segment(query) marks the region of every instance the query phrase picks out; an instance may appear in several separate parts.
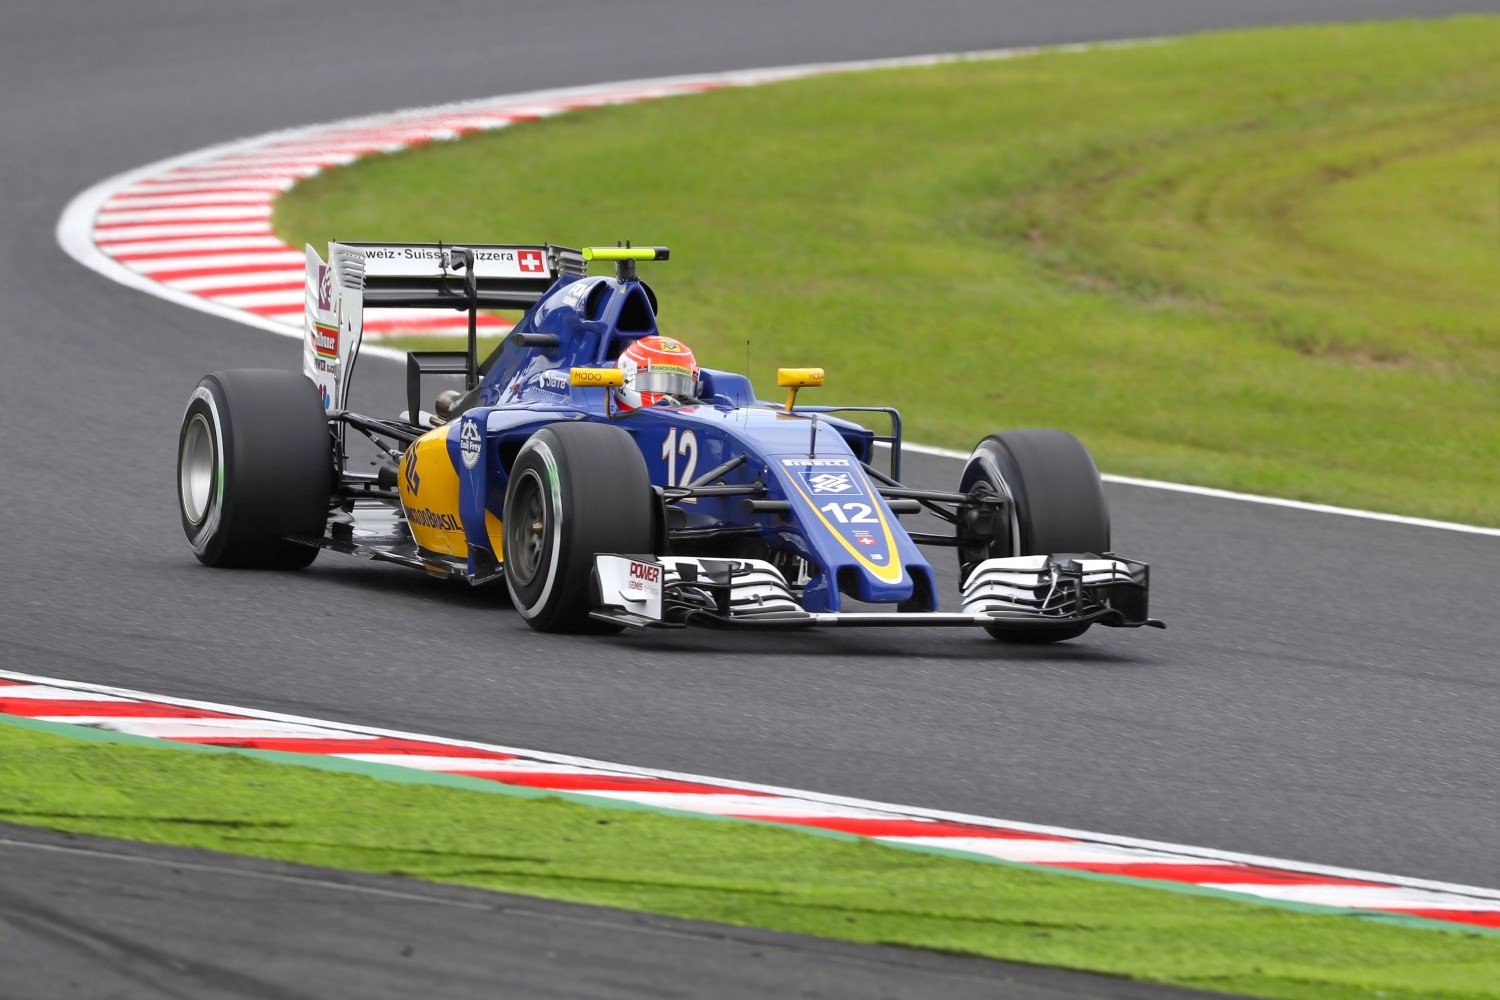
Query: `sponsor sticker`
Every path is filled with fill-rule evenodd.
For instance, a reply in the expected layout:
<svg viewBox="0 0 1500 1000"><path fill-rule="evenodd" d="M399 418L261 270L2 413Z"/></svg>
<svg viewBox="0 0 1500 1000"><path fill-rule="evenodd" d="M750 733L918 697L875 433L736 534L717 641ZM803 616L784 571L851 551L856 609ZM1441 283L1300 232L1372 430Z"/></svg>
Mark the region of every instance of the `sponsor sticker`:
<svg viewBox="0 0 1500 1000"><path fill-rule="evenodd" d="M661 591L661 579L662 569L660 565L632 560L629 565L626 581L626 589L630 600L647 602L649 606L659 606Z"/></svg>
<svg viewBox="0 0 1500 1000"><path fill-rule="evenodd" d="M337 360L339 343L339 330L337 326L319 323L315 323L311 332L312 342L315 353L318 357Z"/></svg>
<svg viewBox="0 0 1500 1000"><path fill-rule="evenodd" d="M784 466L793 467L850 467L850 459L838 458L826 458L804 457L802 458L783 458L782 462Z"/></svg>
<svg viewBox="0 0 1500 1000"><path fill-rule="evenodd" d="M849 472L802 472L797 474L812 494L832 495L863 494L862 490Z"/></svg>
<svg viewBox="0 0 1500 1000"><path fill-rule="evenodd" d="M456 517L450 514L436 512L426 508L412 508L407 511L408 522L429 528L453 532L461 531L461 527Z"/></svg>
<svg viewBox="0 0 1500 1000"><path fill-rule="evenodd" d="M460 450L462 462L466 468L473 469L478 463L483 448L483 433L477 420L465 419L460 432Z"/></svg>
<svg viewBox="0 0 1500 1000"><path fill-rule="evenodd" d="M406 453L404 464L404 476L405 482L412 496L416 496L419 492L420 480L416 466L416 448L414 444Z"/></svg>
<svg viewBox="0 0 1500 1000"><path fill-rule="evenodd" d="M610 370L598 369L577 369L576 373L570 372L567 377L570 385L575 377L580 384L585 386L598 385L604 385Z"/></svg>
<svg viewBox="0 0 1500 1000"><path fill-rule="evenodd" d="M453 265L453 247L396 245L362 247L366 277L436 275L444 273L444 254L448 255L449 268ZM545 275L547 271L545 260L540 250L519 250L470 247L474 254L474 268L477 277L509 277Z"/></svg>
<svg viewBox="0 0 1500 1000"><path fill-rule="evenodd" d="M333 275L332 270L327 264L320 264L318 268L318 296L317 307L319 311L326 312L332 310L333 284Z"/></svg>
<svg viewBox="0 0 1500 1000"><path fill-rule="evenodd" d="M640 585L646 586L660 583L661 566L632 560L629 570L629 576L632 581L638 581Z"/></svg>

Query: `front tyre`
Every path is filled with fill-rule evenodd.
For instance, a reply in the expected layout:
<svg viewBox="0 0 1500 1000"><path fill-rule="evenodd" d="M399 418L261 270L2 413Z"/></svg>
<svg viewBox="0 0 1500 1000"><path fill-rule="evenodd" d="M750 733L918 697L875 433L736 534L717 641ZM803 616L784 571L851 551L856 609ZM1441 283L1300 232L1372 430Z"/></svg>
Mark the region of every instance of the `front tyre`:
<svg viewBox="0 0 1500 1000"><path fill-rule="evenodd" d="M289 536L322 537L327 520L333 479L332 440L317 388L305 376L289 371L250 369L213 373L203 378L190 398L179 434L178 463L179 511L184 532L200 562L215 567L298 569L311 564L319 548L286 540Z"/></svg>
<svg viewBox="0 0 1500 1000"><path fill-rule="evenodd" d="M984 488L1010 500L1011 517L998 519L985 536L972 538L959 547L961 581L966 581L973 569L985 559L1027 555L1073 553L1103 553L1110 550L1110 520L1098 470L1084 445L1068 432L1049 429L1021 429L987 437L977 445L962 473L960 492ZM992 637L1008 642L1041 643L1077 638L1090 627L1086 624L1017 629L996 627L986 629Z"/></svg>
<svg viewBox="0 0 1500 1000"><path fill-rule="evenodd" d="M651 554L655 535L654 495L645 462L632 436L616 426L572 421L545 426L525 442L511 468L505 497L503 523L505 580L514 604L531 627L542 632L599 632L619 629L588 617L596 602L593 590L594 558L598 553Z"/></svg>

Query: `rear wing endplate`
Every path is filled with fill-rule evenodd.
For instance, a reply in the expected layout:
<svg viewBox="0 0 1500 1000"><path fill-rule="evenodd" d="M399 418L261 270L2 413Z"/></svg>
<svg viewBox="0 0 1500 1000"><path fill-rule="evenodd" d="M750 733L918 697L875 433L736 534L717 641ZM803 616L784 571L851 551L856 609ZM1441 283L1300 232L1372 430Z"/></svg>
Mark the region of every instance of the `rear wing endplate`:
<svg viewBox="0 0 1500 1000"><path fill-rule="evenodd" d="M306 282L304 372L317 384L326 410L342 410L362 336L364 307L450 309L468 312L466 387L471 390L478 384L477 313L479 309L528 309L541 298L561 274L585 274L587 266L579 250L548 245L343 243L329 242L326 262L310 244L306 248Z"/></svg>

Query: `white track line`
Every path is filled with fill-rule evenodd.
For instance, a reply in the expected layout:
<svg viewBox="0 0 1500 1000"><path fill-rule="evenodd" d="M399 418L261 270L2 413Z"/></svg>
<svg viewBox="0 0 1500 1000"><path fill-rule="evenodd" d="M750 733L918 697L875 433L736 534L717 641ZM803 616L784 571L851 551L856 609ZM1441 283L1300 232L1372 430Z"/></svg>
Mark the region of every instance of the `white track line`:
<svg viewBox="0 0 1500 1000"><path fill-rule="evenodd" d="M1358 509L1230 491L1216 488L1131 477L1104 473L1100 478L1109 483L1278 507L1308 512L1321 513L1411 526L1429 528L1500 538L1500 529ZM966 461L970 454L957 450L904 442L902 451ZM876 447L889 447L881 442Z"/></svg>

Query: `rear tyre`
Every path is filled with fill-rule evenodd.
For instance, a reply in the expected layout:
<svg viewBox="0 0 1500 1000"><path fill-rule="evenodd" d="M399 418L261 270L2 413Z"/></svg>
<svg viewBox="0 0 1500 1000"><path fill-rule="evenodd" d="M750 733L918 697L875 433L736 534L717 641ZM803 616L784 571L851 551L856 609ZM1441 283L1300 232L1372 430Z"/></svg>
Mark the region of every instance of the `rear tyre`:
<svg viewBox="0 0 1500 1000"><path fill-rule="evenodd" d="M655 532L654 496L645 462L632 437L622 429L607 424L572 422L545 426L525 442L511 468L504 505L504 563L506 584L515 606L532 628L545 632L588 633L616 631L620 628L588 617L594 605L594 558L597 553L647 554L653 552Z"/></svg>
<svg viewBox="0 0 1500 1000"><path fill-rule="evenodd" d="M286 540L288 536L322 537L327 520L333 479L332 437L317 389L305 376L289 371L250 369L213 373L203 378L190 398L179 435L178 464L178 497L182 526L199 562L216 567L299 569L311 564L319 548Z"/></svg>
<svg viewBox="0 0 1500 1000"><path fill-rule="evenodd" d="M1048 429L1022 429L987 437L977 445L963 471L960 488L963 493L982 485L1011 500L1012 518L998 520L990 536L959 547L961 578L963 582L983 559L1026 555L1072 553L1102 553L1110 550L1110 520L1098 470L1086 448L1070 433ZM1020 643L1049 643L1078 637L1090 628L1088 624L1020 629L995 627L985 629L997 640Z"/></svg>

